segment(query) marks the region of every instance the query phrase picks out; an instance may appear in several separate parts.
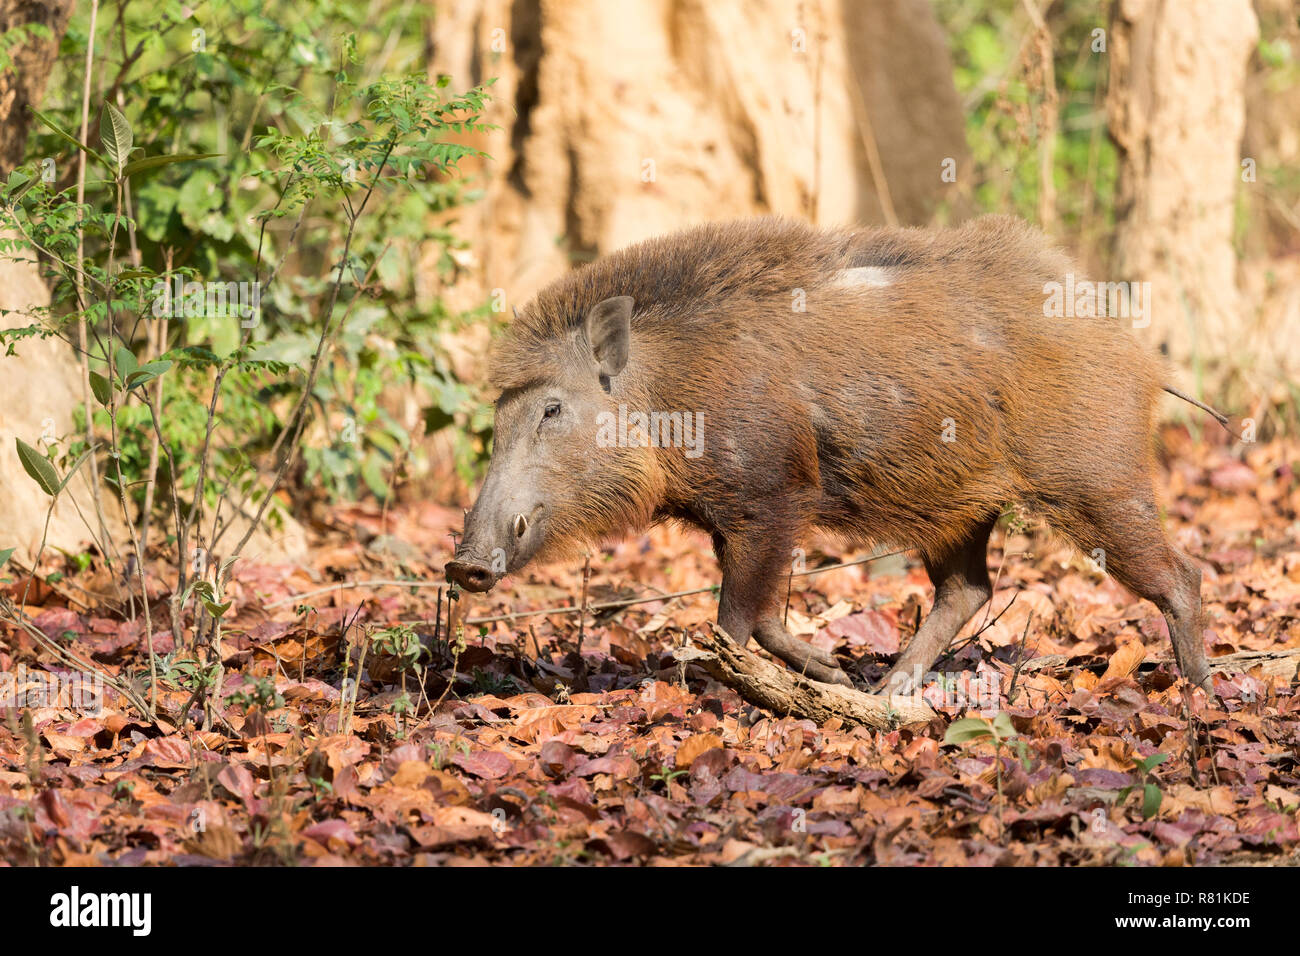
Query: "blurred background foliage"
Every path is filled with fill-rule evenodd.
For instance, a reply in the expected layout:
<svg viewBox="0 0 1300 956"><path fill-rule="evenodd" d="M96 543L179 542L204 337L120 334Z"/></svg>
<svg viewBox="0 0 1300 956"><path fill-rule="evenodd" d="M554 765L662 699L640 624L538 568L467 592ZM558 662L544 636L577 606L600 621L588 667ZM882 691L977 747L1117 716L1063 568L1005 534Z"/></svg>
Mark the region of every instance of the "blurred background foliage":
<svg viewBox="0 0 1300 956"><path fill-rule="evenodd" d="M1108 268L1116 219L1117 150L1107 128L1106 97L1110 59L1097 44L1111 42L1106 5L1066 0L1044 4L1052 36L1053 86L1047 87L1027 30L1024 0L931 0L949 42L954 80L966 116L966 137L974 162L975 181L971 190L976 212L1011 212L1037 222L1042 189L1037 160L1029 146L1041 138L1045 103L1056 100L1053 182L1058 235L1069 237L1070 244L1095 267ZM1242 258L1250 254L1250 234L1275 253L1294 250L1300 223L1289 211L1300 205L1300 167L1248 140L1242 152L1265 157L1255 176L1264 190L1239 190L1236 214L1237 251ZM1276 96L1279 107L1288 102L1300 106L1300 50L1294 41L1300 22L1300 6L1286 2L1257 4L1261 35L1250 67L1251 107Z"/></svg>
<svg viewBox="0 0 1300 956"><path fill-rule="evenodd" d="M217 154L209 159L168 166L133 177L134 263L159 272L175 270L206 282L253 282L261 242L262 276L289 254L262 304L261 324L253 333L249 358L307 367L319 334L347 221L339 204L318 194L321 175L302 176L263 230L257 212L275 207L284 163L276 148L284 141L317 133L320 151L304 161L353 179L365 174L339 161L366 104L355 95L358 88L426 70L425 38L409 4L329 0L307 4L257 0L225 0L203 4L201 18L189 4L124 2L101 7L97 27L98 97L117 104L130 120L144 154ZM439 342L460 326L481 320L483 312L449 310L436 290L458 273L455 211L478 198L472 183L432 164L409 158L399 170L402 190L378 198L360 219L345 272L349 286L362 291L314 388L315 426L306 433L296 489L321 489L332 498L392 494L395 479L423 453L417 436L395 418L389 397L399 392L419 397L422 421L435 430L460 417L459 464L468 478L482 453L491 422L468 386L453 375ZM240 473L242 462L269 448L288 424L281 418L303 381L254 367L234 370L221 402L219 428L235 440L218 443L217 473ZM193 487L205 422L211 368L201 365L164 377L164 427L177 454L182 486ZM44 99L44 112L66 131L78 129L90 4L75 9ZM240 324L227 315L171 319L167 347L203 349L226 359L239 344ZM136 403L119 410L123 458L142 468L148 454L147 410ZM36 125L28 142L29 159L68 155L66 144L47 126ZM86 201L97 209L112 209L112 185L89 177ZM77 173L70 159L59 167L56 188L70 189ZM345 82L341 71L350 59L361 73ZM69 300L70 289L55 290L55 299Z"/></svg>
<svg viewBox="0 0 1300 956"><path fill-rule="evenodd" d="M1022 0L991 0L977 5L959 0L933 0L937 17L944 26L953 60L954 81L966 115L966 136L975 165L974 201L979 212L1012 212L1030 221L1037 220L1041 194L1038 162L1030 145L1040 138L1047 108L1056 122L1056 145L1053 170L1056 214L1061 232L1077 237L1079 245L1092 246L1114 226L1114 195L1118 171L1115 147L1108 134L1105 100L1107 57L1097 55L1098 12L1095 4L1068 3L1051 6L1053 86L1049 86L1027 31Z"/></svg>

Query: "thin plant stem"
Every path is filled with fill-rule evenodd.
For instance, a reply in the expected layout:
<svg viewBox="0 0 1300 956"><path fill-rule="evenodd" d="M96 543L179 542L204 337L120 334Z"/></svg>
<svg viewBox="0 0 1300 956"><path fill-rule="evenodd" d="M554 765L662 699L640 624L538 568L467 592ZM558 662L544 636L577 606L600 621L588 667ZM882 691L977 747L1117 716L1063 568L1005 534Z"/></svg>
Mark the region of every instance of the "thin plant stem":
<svg viewBox="0 0 1300 956"><path fill-rule="evenodd" d="M77 228L77 267L75 281L79 302L78 327L78 342L81 358L82 397L84 409L87 447L94 446L94 426L92 397L89 375L90 368L88 347L87 324L85 313L86 293L81 265L84 261L84 224L80 219L80 211L85 199L87 157L84 151L78 150L78 167L76 201L79 212ZM98 0L91 0L91 7L84 73L80 133L80 142L87 142L89 126L89 112L96 29L99 4ZM110 538L103 510L98 465L93 455L90 461L90 488L102 539L106 541ZM106 550L103 557L111 562L111 557Z"/></svg>

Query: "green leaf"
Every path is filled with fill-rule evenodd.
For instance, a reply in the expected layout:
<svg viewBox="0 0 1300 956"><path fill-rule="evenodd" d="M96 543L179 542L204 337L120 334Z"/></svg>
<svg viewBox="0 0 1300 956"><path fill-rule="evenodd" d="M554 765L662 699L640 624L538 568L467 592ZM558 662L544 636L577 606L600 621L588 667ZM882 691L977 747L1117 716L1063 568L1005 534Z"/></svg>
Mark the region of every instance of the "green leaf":
<svg viewBox="0 0 1300 956"><path fill-rule="evenodd" d="M136 369L127 376L125 381L128 389L131 389L159 377L172 367L172 361L163 360L149 363Z"/></svg>
<svg viewBox="0 0 1300 956"><path fill-rule="evenodd" d="M99 443L95 443L91 448L84 452L71 467L58 486L56 490L56 494L64 488L74 476L81 466L99 446Z"/></svg>
<svg viewBox="0 0 1300 956"><path fill-rule="evenodd" d="M366 485L373 494L381 500L386 499L390 493L388 485L384 472L384 461L377 455L371 454L366 457L362 464L362 477Z"/></svg>
<svg viewBox="0 0 1300 956"><path fill-rule="evenodd" d="M1029 756L1028 747L1024 740L1019 739L1011 740L1011 744L1018 754L1021 763L1026 772L1030 771L1032 767L1032 762Z"/></svg>
<svg viewBox="0 0 1300 956"><path fill-rule="evenodd" d="M138 367L138 361L132 352L125 348L120 348L115 355L115 364L118 377L125 383L128 378Z"/></svg>
<svg viewBox="0 0 1300 956"><path fill-rule="evenodd" d="M3 567L14 553L15 548L11 548L0 550L0 567Z"/></svg>
<svg viewBox="0 0 1300 956"><path fill-rule="evenodd" d="M17 204L28 191L32 189L39 180L37 177L29 177L20 170L15 170L7 187L7 196L10 204Z"/></svg>
<svg viewBox="0 0 1300 956"><path fill-rule="evenodd" d="M426 434L430 434L456 423L453 415L448 411L436 406L431 406L425 409L424 416Z"/></svg>
<svg viewBox="0 0 1300 956"><path fill-rule="evenodd" d="M74 147L84 152L108 166L112 165L104 156L78 140L60 127L50 117L38 110L32 109L32 113L40 122L65 141Z"/></svg>
<svg viewBox="0 0 1300 956"><path fill-rule="evenodd" d="M133 145L133 135L127 118L110 103L105 102L100 118L100 133L101 141L116 173L121 176L126 165Z"/></svg>
<svg viewBox="0 0 1300 956"><path fill-rule="evenodd" d="M96 372L90 371L89 376L91 390L101 405L108 406L112 395L112 386L106 377Z"/></svg>
<svg viewBox="0 0 1300 956"><path fill-rule="evenodd" d="M220 619L232 605L233 602L227 602L223 604L218 604L209 600L203 600L204 606L214 618Z"/></svg>
<svg viewBox="0 0 1300 956"><path fill-rule="evenodd" d="M1162 801L1162 793L1158 786L1149 783L1144 786L1143 815L1144 819L1150 819L1155 816L1158 811Z"/></svg>
<svg viewBox="0 0 1300 956"><path fill-rule="evenodd" d="M1158 765L1169 759L1169 755L1165 753L1156 753L1146 758L1134 758L1135 764L1145 773L1149 773Z"/></svg>
<svg viewBox="0 0 1300 956"><path fill-rule="evenodd" d="M943 744L959 744L993 735L993 731L988 721L980 718L963 718L950 725L945 734Z"/></svg>
<svg viewBox="0 0 1300 956"><path fill-rule="evenodd" d="M215 595L209 581L198 580L190 583L182 595L182 605L188 602L191 594L195 594L202 600L215 600Z"/></svg>
<svg viewBox="0 0 1300 956"><path fill-rule="evenodd" d="M52 497L56 496L61 486L60 480L57 472L49 460L42 455L34 448L16 437L16 445L19 458L22 465L27 474L35 480L42 490Z"/></svg>
<svg viewBox="0 0 1300 956"><path fill-rule="evenodd" d="M999 712L993 720L992 725L994 735L1000 740L1005 740L1016 735L1015 729L1010 716L1007 712Z"/></svg>
<svg viewBox="0 0 1300 956"><path fill-rule="evenodd" d="M188 600L190 592L195 595L214 618L221 618L231 606L233 602L218 603L218 594L211 582L202 580L191 583L183 596L182 603Z"/></svg>
<svg viewBox="0 0 1300 956"><path fill-rule="evenodd" d="M137 173L167 165L184 162L204 160L222 155L213 153L203 154L179 154L148 157L139 159L126 164L122 171L123 178L129 177Z"/></svg>

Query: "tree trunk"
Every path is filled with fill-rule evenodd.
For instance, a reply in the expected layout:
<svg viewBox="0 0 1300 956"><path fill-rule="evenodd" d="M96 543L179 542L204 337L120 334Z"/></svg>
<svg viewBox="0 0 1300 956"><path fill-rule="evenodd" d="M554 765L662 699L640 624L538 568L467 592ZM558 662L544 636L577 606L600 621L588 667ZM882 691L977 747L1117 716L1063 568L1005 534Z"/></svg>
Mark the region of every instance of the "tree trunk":
<svg viewBox="0 0 1300 956"><path fill-rule="evenodd" d="M27 25L41 25L51 32L50 39L30 38L12 52L13 63L8 70L0 74L0 177L6 177L22 160L31 120L30 108L38 104L56 59L61 37L66 28L73 0L55 0L43 3L26 0L0 0L0 35Z"/></svg>
<svg viewBox="0 0 1300 956"><path fill-rule="evenodd" d="M1111 131L1120 153L1114 280L1151 283L1149 337L1200 382L1216 388L1225 370L1223 358L1242 359L1244 324L1241 320L1233 232L1236 189L1243 180L1240 151L1244 126L1246 67L1258 36L1258 24L1250 0L1119 0L1112 28L1108 109Z"/></svg>
<svg viewBox="0 0 1300 956"><path fill-rule="evenodd" d="M70 481L45 528L49 498L23 470L16 455L16 438L42 451L74 437L73 413L80 403L80 382L75 354L60 338L23 340L15 345L15 355L4 358L0 386L0 549L15 547L14 564L30 566L47 532L47 545L75 551L92 536L70 499L75 498L91 522L95 521L93 508L83 480ZM0 35L26 24L42 24L51 31L51 38L30 38L12 51L12 68L0 74L0 181L22 162L32 119L30 109L38 104L56 60L59 44L71 11L71 0L37 3L26 0L0 0ZM37 321L32 311L49 305L50 297L33 260L0 259L0 311L0 328L26 327ZM75 161L69 154L49 159L64 162Z"/></svg>

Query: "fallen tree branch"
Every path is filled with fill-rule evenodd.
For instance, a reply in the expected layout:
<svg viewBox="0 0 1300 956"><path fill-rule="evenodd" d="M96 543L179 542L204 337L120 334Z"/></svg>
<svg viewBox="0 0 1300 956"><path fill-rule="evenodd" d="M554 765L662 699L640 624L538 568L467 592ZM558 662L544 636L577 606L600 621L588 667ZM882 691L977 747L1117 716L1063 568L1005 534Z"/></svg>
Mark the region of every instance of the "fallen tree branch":
<svg viewBox="0 0 1300 956"><path fill-rule="evenodd" d="M937 715L919 696L882 696L815 681L778 666L742 647L717 625L711 625L712 630L696 637L694 646L678 647L674 656L679 662L697 664L715 679L734 690L748 702L773 713L811 719L820 724L837 717L845 723L889 730L902 726L927 723Z"/></svg>
<svg viewBox="0 0 1300 956"><path fill-rule="evenodd" d="M1281 677L1287 681L1294 678L1300 665L1300 649L1293 648L1276 651L1244 651L1207 659L1208 667L1212 673L1235 672L1245 674L1256 666L1260 666L1265 677ZM1153 663L1168 663L1172 660L1158 659Z"/></svg>

